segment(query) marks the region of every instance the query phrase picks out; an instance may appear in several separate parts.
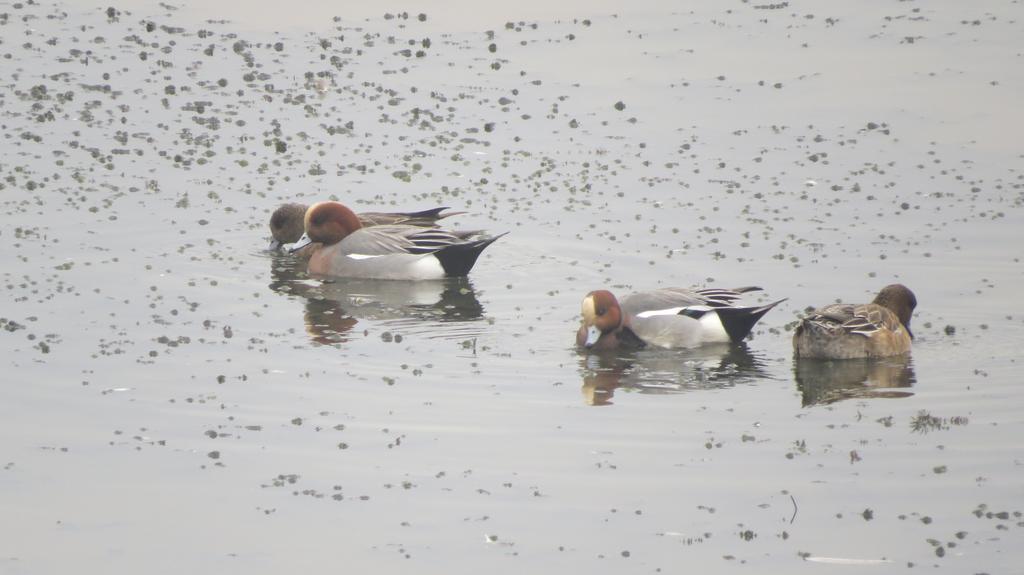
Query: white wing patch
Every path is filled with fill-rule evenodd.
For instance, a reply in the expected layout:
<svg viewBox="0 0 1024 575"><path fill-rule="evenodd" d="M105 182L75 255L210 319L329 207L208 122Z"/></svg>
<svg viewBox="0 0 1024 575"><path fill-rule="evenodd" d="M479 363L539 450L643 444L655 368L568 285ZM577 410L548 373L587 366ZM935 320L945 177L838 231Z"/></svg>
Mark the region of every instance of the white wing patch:
<svg viewBox="0 0 1024 575"><path fill-rule="evenodd" d="M681 310L686 309L685 305L684 307L678 307L659 310L650 310L638 313L635 317L643 319L657 316L674 315L678 315Z"/></svg>
<svg viewBox="0 0 1024 575"><path fill-rule="evenodd" d="M664 316L679 315L684 310L693 310L705 313L715 309L711 307L702 305L692 305L690 306L684 306L669 308L658 310L650 310L638 313L635 317L643 319L658 316Z"/></svg>
<svg viewBox="0 0 1024 575"><path fill-rule="evenodd" d="M356 260L362 260L376 258L381 256L380 254L376 255L358 254L348 254L346 257Z"/></svg>

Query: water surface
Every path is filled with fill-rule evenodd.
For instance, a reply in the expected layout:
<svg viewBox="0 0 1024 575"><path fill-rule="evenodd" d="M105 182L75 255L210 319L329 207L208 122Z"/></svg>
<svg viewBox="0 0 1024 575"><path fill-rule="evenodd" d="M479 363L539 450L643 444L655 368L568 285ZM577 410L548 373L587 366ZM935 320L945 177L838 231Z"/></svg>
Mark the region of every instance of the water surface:
<svg viewBox="0 0 1024 575"><path fill-rule="evenodd" d="M441 2L384 11L313 5L293 10L131 3L109 9L47 2L6 4L0 17L0 238L3 242L0 408L0 573L318 571L344 568L378 573L669 572L809 572L922 568L1004 574L1019 570L1024 418L1019 366L1022 196L1022 32L1015 4L878 1L774 4L695 2L678 9L654 3L502 6L491 11ZM331 198L361 210L415 210L441 205L467 211L455 225L511 233L487 249L468 279L443 282L322 282L288 256L266 253L267 220L278 203ZM762 285L751 303L790 298L766 316L741 346L585 356L572 349L581 298L591 289ZM908 284L918 296L913 357L870 363L794 364L789 339L794 321L810 306L865 300L892 281Z"/></svg>

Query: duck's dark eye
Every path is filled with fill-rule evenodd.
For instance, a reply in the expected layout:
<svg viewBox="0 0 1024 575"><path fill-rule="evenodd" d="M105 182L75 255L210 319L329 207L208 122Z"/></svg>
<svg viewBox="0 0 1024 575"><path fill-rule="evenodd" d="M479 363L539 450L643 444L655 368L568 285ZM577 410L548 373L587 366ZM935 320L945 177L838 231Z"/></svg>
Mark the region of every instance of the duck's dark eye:
<svg viewBox="0 0 1024 575"><path fill-rule="evenodd" d="M600 307L596 309L596 313L598 316L602 316L606 313L607 309L602 307Z"/></svg>
<svg viewBox="0 0 1024 575"><path fill-rule="evenodd" d="M323 224L327 218L325 214L321 212L316 212L318 213L314 213L310 219L310 223L318 225Z"/></svg>

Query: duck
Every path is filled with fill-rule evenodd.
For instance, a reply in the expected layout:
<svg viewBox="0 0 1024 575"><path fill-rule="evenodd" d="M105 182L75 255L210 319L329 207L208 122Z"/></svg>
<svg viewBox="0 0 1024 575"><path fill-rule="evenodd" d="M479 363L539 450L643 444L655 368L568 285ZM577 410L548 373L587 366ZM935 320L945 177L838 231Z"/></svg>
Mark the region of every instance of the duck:
<svg viewBox="0 0 1024 575"><path fill-rule="evenodd" d="M278 251L286 244L296 243L302 236L304 232L304 219L308 206L300 203L284 203L273 212L269 223L272 239L267 251ZM414 212L361 212L356 215L363 227L382 225L411 225L421 227L437 227L440 220L465 212L453 212L443 213L449 207L438 207Z"/></svg>
<svg viewBox="0 0 1024 575"><path fill-rule="evenodd" d="M441 279L468 275L483 250L505 234L488 236L479 231L450 231L435 227L424 227L402 223L365 226L352 210L340 202L326 201L310 205L304 216L304 235L288 249L294 253L313 243L318 243L309 256L308 269L310 274L351 278L409 280Z"/></svg>
<svg viewBox="0 0 1024 575"><path fill-rule="evenodd" d="M837 359L878 358L903 355L910 352L914 336L910 328L912 314L917 305L916 295L903 284L891 284L881 289L870 304L833 304L815 310L801 320L794 333L793 339L794 353L797 358Z"/></svg>
<svg viewBox="0 0 1024 575"><path fill-rule="evenodd" d="M694 348L705 344L720 343L739 343L746 337L760 318L785 299L761 306L745 307L733 305L743 294L763 289L753 286L732 289L712 288L701 289L665 288L628 295L620 301L608 289L589 292L582 301L582 322L577 334L577 345L587 350L598 351L617 349L621 347L634 348L656 347L663 348Z"/></svg>

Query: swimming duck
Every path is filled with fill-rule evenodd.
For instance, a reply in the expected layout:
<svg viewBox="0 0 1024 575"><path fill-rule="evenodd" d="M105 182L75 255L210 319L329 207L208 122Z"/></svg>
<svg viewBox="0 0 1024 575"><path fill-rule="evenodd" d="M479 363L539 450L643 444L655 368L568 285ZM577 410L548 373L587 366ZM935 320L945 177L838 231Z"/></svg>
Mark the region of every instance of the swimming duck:
<svg viewBox="0 0 1024 575"><path fill-rule="evenodd" d="M304 215L305 233L289 250L295 252L314 242L321 243L309 256L308 271L313 274L353 278L417 280L464 276L471 270L482 250L502 236L484 236L478 231L449 231L434 227L422 227L404 224L364 226L354 212L339 202L328 201L311 205Z"/></svg>
<svg viewBox="0 0 1024 575"><path fill-rule="evenodd" d="M910 328L912 314L917 304L916 295L903 284L893 284L884 287L870 304L833 304L816 310L802 320L794 332L793 341L795 355L800 358L842 359L889 357L910 352L913 335Z"/></svg>
<svg viewBox="0 0 1024 575"><path fill-rule="evenodd" d="M280 249L283 245L297 242L302 236L304 232L304 218L308 205L296 203L285 203L276 209L272 215L269 224L272 236L268 250L273 251ZM440 207L416 212L365 212L356 214L362 226L366 227L378 225L394 225L398 224L422 227L436 227L439 220L463 213L459 212L442 213L448 207Z"/></svg>
<svg viewBox="0 0 1024 575"><path fill-rule="evenodd" d="M762 289L758 287L744 287L733 289L703 289L667 288L632 294L619 301L611 292L605 290L591 291L582 302L582 324L577 333L577 345L590 350L607 350L624 346L638 348L649 346L667 348L690 348L709 343L734 343L742 341L761 317L784 299L763 306L741 307L732 304L745 293Z"/></svg>

